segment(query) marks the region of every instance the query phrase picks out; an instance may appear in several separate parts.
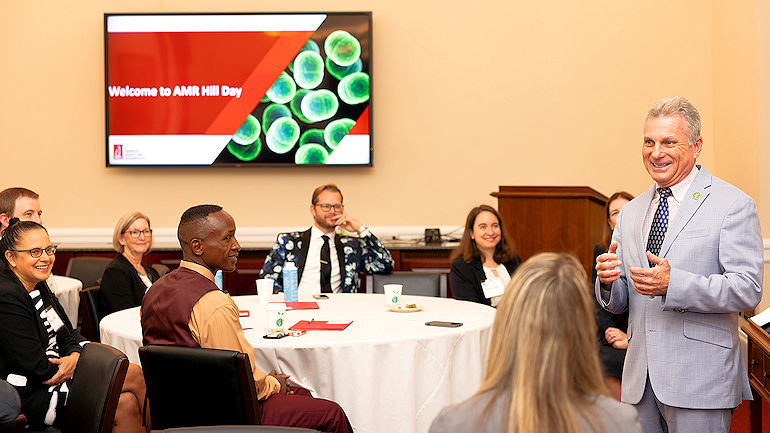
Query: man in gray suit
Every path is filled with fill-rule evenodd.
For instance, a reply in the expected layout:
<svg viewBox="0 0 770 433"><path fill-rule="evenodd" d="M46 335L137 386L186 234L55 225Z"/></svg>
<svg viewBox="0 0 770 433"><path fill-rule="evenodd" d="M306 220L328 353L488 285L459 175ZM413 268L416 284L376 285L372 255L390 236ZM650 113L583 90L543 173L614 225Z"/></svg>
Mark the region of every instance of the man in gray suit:
<svg viewBox="0 0 770 433"><path fill-rule="evenodd" d="M694 164L703 147L699 113L685 98L675 97L658 101L648 113L644 127L643 162L655 185L624 206L619 216L609 251L597 258L596 297L609 312L620 313L629 308L628 348L622 378L622 401L636 405L644 432L682 433L728 432L732 410L751 395L738 336L738 312L755 308L761 298L763 271L762 240L756 206L753 200L737 188L713 176L704 167Z"/></svg>

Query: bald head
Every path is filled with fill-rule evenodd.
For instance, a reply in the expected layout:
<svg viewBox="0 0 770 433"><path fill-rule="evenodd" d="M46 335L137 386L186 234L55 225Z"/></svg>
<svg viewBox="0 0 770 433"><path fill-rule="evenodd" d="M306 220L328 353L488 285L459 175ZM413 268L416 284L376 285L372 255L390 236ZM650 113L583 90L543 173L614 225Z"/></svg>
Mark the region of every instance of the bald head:
<svg viewBox="0 0 770 433"><path fill-rule="evenodd" d="M183 253L183 259L205 266L214 273L219 270L230 271L235 269L240 246L235 237L235 223L233 218L219 206L213 205L200 205L188 209L181 217L177 234Z"/></svg>

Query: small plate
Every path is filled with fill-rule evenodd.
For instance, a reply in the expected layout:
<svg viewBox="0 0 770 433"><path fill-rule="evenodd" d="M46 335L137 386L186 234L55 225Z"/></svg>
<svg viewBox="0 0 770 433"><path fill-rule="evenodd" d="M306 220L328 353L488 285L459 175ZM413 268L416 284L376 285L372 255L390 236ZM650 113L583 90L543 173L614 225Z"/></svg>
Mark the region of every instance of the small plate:
<svg viewBox="0 0 770 433"><path fill-rule="evenodd" d="M394 312L399 312L403 313L410 312L414 312L423 311L424 307L417 305L419 306L417 306L413 308L407 308L404 306L397 306L389 307L388 310Z"/></svg>

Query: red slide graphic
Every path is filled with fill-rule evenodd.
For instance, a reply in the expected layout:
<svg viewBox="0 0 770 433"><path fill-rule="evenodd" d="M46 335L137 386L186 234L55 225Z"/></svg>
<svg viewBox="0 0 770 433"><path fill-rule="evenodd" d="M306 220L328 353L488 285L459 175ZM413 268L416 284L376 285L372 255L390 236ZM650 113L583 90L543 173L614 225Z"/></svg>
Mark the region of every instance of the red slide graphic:
<svg viewBox="0 0 770 433"><path fill-rule="evenodd" d="M194 32L110 33L107 38L110 57L108 68L111 72L108 84L110 135L193 134L231 135L238 129L246 117L312 34L311 31L275 32Z"/></svg>
<svg viewBox="0 0 770 433"><path fill-rule="evenodd" d="M348 131L348 135L354 135L361 134L366 135L370 134L369 125L369 112L370 108L367 104L367 106L355 122L355 125Z"/></svg>

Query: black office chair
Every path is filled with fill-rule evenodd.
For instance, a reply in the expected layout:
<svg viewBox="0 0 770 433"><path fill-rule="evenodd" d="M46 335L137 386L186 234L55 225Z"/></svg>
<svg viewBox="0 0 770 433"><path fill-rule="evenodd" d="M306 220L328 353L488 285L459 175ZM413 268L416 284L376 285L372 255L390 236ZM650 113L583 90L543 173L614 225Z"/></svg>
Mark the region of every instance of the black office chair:
<svg viewBox="0 0 770 433"><path fill-rule="evenodd" d="M74 373L66 405L61 414L61 430L51 427L46 428L41 432L84 433L109 433L113 430L115 414L122 388L127 372L129 363L126 355L113 347L97 343L89 343L84 347ZM34 433L31 429L26 433Z"/></svg>
<svg viewBox="0 0 770 433"><path fill-rule="evenodd" d="M89 343L84 347L75 370L62 421L62 433L112 433L116 409L128 368L129 362L125 354L110 346L97 343Z"/></svg>
<svg viewBox="0 0 770 433"><path fill-rule="evenodd" d="M25 429L27 420L23 414L20 414L21 401L18 393L14 387L4 380L0 378L0 433L23 433Z"/></svg>
<svg viewBox="0 0 770 433"><path fill-rule="evenodd" d="M230 425L257 425L260 421L260 410L248 354L233 351L172 346L150 345L139 348L139 355L143 368L152 419L152 429L157 430L179 427Z"/></svg>
<svg viewBox="0 0 770 433"><path fill-rule="evenodd" d="M390 274L376 274L372 275L372 280L373 293L384 293L383 285L387 284L403 284L402 294L438 297L446 297L446 287L443 275L437 272L425 272L397 271Z"/></svg>
<svg viewBox="0 0 770 433"><path fill-rule="evenodd" d="M321 433L317 430L291 427L269 426L209 426L207 427L196 427L172 428L164 430L164 433Z"/></svg>
<svg viewBox="0 0 770 433"><path fill-rule="evenodd" d="M66 276L78 279L83 283L83 287L90 287L95 285L102 277L104 271L112 259L104 257L85 257L74 257L69 260L66 272Z"/></svg>
<svg viewBox="0 0 770 433"><path fill-rule="evenodd" d="M27 420L26 416L23 414L19 414L15 419L5 423L0 424L0 433L25 433L26 430Z"/></svg>
<svg viewBox="0 0 770 433"><path fill-rule="evenodd" d="M162 276L169 272L170 272L170 268L167 266L161 263L155 263L150 266L153 268L158 272L159 276Z"/></svg>
<svg viewBox="0 0 770 433"><path fill-rule="evenodd" d="M99 286L93 286L85 289L81 290L81 304L85 305L86 316L83 320L81 328L81 334L91 341L100 342L100 333L99 324L104 315L104 306Z"/></svg>

